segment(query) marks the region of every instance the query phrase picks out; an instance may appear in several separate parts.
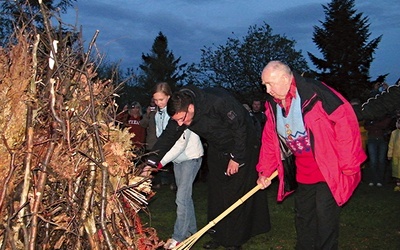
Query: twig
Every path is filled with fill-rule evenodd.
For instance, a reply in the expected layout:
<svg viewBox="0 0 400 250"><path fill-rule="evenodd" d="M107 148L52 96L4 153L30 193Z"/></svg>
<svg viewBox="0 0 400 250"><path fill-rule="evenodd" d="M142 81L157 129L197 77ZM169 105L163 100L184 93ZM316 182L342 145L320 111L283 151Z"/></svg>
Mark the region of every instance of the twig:
<svg viewBox="0 0 400 250"><path fill-rule="evenodd" d="M127 233L129 238L133 237L131 235L130 228L132 225L131 220L128 219L120 201L119 201L118 197L114 196L114 201L115 201L119 211L119 216L123 223L125 227L125 229Z"/></svg>
<svg viewBox="0 0 400 250"><path fill-rule="evenodd" d="M109 179L108 174L108 167L105 161L105 158L101 143L97 121L94 107L95 107L94 101L93 86L92 79L89 79L88 75L88 83L90 95L90 111L93 123L92 125L94 130L95 138L96 143L98 148L98 152L102 163L101 166L102 171L101 192L101 202L100 221L100 225L107 244L109 249L112 250L114 249L111 236L108 230L106 223L107 196L108 192L108 187L107 189ZM87 63L90 53L100 31L97 30L90 43L85 64Z"/></svg>
<svg viewBox="0 0 400 250"><path fill-rule="evenodd" d="M29 249L31 250L35 250L36 248L36 241L38 229L38 215L39 207L41 203L45 186L47 179L47 167L49 163L55 147L55 143L53 140L50 144L43 162L41 165L43 171L39 171L39 173L38 182L36 186L37 188L35 192L33 205L32 212L32 217L31 222L30 229Z"/></svg>
<svg viewBox="0 0 400 250"><path fill-rule="evenodd" d="M11 157L10 168L7 176L4 182L2 191L0 195L0 211L2 211L4 199L6 195L10 180L15 170L15 164L14 166L15 158L15 152L14 152L10 149L8 145L7 140L4 135L5 134L1 134L2 138L4 144L9 152Z"/></svg>
<svg viewBox="0 0 400 250"><path fill-rule="evenodd" d="M34 108L33 101L33 97L36 93L36 86L37 62L37 53L38 47L40 40L40 36L38 33L35 38L33 49L33 74L31 80L30 88L28 90L32 100L27 103L26 138L26 152L24 158L24 169L25 167L23 187L20 198L20 204L24 204L28 202L28 195L31 184L31 168L33 152L33 140L34 134L33 121L34 117L33 112ZM27 223L25 218L26 210L25 205L19 214L18 217L22 219L23 225L20 224L14 228L15 232L19 232L18 228L21 227L24 234L24 243L27 247L29 242L29 237L27 229Z"/></svg>
<svg viewBox="0 0 400 250"><path fill-rule="evenodd" d="M89 172L87 189L86 190L80 216L81 221L86 221L88 212L90 208L90 204L93 194L96 176L96 170L95 163L91 162L89 164ZM79 229L79 235L78 240L76 245L76 249L81 249L81 239L83 235L84 231L84 225L80 225L82 226Z"/></svg>
<svg viewBox="0 0 400 250"><path fill-rule="evenodd" d="M119 230L116 224L115 219L115 213L112 213L111 218L112 226L113 230L116 235L125 246L126 250L127 248L128 250L129 244L125 239L119 232Z"/></svg>

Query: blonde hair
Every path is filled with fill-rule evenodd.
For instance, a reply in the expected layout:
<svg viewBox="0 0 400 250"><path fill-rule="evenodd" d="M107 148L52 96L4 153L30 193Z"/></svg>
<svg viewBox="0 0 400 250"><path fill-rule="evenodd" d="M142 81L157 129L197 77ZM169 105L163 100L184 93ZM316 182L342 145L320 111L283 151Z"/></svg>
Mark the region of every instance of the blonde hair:
<svg viewBox="0 0 400 250"><path fill-rule="evenodd" d="M156 84L153 90L153 94L160 92L166 94L164 95L171 96L172 94L172 92L170 86L169 87L168 83L164 82L160 82Z"/></svg>
<svg viewBox="0 0 400 250"><path fill-rule="evenodd" d="M141 117L143 115L142 108L141 104L139 102L135 101L134 102L133 101L129 107L129 109L132 109L134 107L138 107L139 109L139 113Z"/></svg>

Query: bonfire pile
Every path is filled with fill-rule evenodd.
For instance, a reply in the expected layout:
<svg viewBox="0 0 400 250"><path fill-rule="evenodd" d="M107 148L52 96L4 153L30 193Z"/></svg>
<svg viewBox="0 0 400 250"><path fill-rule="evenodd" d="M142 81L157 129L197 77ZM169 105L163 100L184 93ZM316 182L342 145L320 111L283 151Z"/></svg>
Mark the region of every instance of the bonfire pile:
<svg viewBox="0 0 400 250"><path fill-rule="evenodd" d="M131 143L131 136L127 130L121 130L115 120L118 107L115 102L116 90L120 86L111 79L100 79L95 71L102 57L93 57L97 32L85 53L79 42L79 33L74 34L57 31L46 22L46 26L42 32L23 29L16 31L9 47L0 49L0 249L155 249L162 245L153 228L142 226L137 212L147 209L147 201L152 195L150 180L140 176L140 155Z"/></svg>

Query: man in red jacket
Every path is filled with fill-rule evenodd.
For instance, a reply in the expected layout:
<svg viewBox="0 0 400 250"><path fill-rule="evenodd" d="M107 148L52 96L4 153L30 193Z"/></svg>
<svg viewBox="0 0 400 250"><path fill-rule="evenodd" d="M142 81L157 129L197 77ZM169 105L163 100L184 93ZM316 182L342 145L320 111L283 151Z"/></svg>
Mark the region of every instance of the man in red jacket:
<svg viewBox="0 0 400 250"><path fill-rule="evenodd" d="M294 190L285 188L285 177L288 173L284 172L278 138L278 134L282 136L295 156L295 175L298 186L295 190L295 222L297 235L296 249L338 249L340 207L348 201L361 179L360 165L367 158L362 148L359 128L356 116L351 105L338 93L323 83L318 81L302 77L295 73L285 64L279 61L270 61L262 72L262 84L266 86L269 96L265 106L267 119L262 136L262 145L260 153L259 162L256 167L259 174L257 182L265 188L272 183L267 179L277 168L279 178L278 201L281 201Z"/></svg>

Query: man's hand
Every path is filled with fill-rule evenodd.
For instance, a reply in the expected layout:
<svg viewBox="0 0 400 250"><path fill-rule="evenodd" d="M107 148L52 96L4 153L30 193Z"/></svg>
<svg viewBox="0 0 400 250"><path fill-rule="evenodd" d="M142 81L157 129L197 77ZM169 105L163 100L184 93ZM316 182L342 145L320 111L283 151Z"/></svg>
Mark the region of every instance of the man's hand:
<svg viewBox="0 0 400 250"><path fill-rule="evenodd" d="M227 169L225 173L225 175L230 176L237 173L239 170L239 163L236 162L231 159L230 160L228 164Z"/></svg>
<svg viewBox="0 0 400 250"><path fill-rule="evenodd" d="M258 181L257 179L257 184L262 186L261 189L265 189L266 188L271 184L271 180L270 180L265 176L259 176Z"/></svg>

